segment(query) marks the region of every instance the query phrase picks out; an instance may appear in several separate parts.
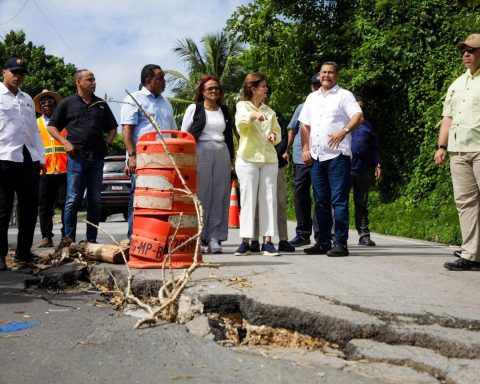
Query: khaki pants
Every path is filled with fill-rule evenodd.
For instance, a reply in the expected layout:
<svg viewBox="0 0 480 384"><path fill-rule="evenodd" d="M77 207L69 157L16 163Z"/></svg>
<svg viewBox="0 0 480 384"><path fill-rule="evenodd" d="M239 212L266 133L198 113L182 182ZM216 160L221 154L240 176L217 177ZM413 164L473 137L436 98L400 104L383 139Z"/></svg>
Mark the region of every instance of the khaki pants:
<svg viewBox="0 0 480 384"><path fill-rule="evenodd" d="M462 236L462 258L474 261L480 261L480 246L479 248L480 234L479 218L480 210L480 152L452 152L450 155L450 165L455 201L458 213Z"/></svg>

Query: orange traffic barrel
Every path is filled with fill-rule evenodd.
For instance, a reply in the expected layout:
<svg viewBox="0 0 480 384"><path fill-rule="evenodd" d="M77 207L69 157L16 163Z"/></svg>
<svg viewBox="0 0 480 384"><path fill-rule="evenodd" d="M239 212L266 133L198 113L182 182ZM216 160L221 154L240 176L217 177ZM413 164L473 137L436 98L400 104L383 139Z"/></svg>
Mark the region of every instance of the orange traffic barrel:
<svg viewBox="0 0 480 384"><path fill-rule="evenodd" d="M173 250L198 233L198 223L195 206L192 200L182 192L175 190L185 188L173 164L156 132L149 132L139 138L136 149L137 155L136 186L134 196L134 214L131 241L129 266L135 268L161 268L164 259L168 254L169 249ZM196 143L194 137L187 132L175 131L162 131L165 143L179 170L188 187L195 193L197 185L196 160ZM172 268L187 268L192 264L195 252L196 241L189 241L172 253ZM200 252L198 261L202 261Z"/></svg>

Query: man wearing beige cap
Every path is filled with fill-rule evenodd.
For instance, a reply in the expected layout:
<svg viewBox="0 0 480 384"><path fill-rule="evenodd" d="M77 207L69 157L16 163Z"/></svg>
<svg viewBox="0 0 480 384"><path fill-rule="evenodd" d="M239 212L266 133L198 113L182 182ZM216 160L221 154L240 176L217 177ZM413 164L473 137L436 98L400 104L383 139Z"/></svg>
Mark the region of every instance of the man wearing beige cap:
<svg viewBox="0 0 480 384"><path fill-rule="evenodd" d="M53 247L53 217L56 205L61 211L62 229L61 227L62 238L64 235L64 209L66 193L66 169L67 156L63 144L51 136L48 132L47 127L55 109L62 98L58 93L45 89L33 98L36 112L42 115L36 119L39 130L45 149L45 153L46 173L40 177L39 188L39 210L40 228L42 235L42 239L38 246L39 248L48 247ZM61 133L64 137L68 131L64 130Z"/></svg>
<svg viewBox="0 0 480 384"><path fill-rule="evenodd" d="M451 84L447 92L442 115L443 117L434 159L437 165L443 165L446 160L447 147L450 154L450 166L455 200L459 218L462 236L462 249L458 259L444 264L445 268L456 271L480 271L480 225L479 221L480 209L480 107L479 101L480 97L480 34L471 34L465 40L456 45L463 58L463 63L467 70Z"/></svg>

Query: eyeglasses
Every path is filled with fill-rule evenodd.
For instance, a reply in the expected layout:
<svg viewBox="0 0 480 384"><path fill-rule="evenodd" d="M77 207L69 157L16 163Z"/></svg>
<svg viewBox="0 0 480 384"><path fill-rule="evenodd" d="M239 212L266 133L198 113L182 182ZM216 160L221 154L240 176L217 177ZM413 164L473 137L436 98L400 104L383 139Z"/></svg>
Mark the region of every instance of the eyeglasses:
<svg viewBox="0 0 480 384"><path fill-rule="evenodd" d="M49 106L55 104L55 100L53 99L47 99L45 100L41 100L39 103L39 105L44 106Z"/></svg>
<svg viewBox="0 0 480 384"><path fill-rule="evenodd" d="M220 91L220 87L218 86L215 86L211 87L205 88L205 91L210 92L215 92Z"/></svg>
<svg viewBox="0 0 480 384"><path fill-rule="evenodd" d="M466 52L470 54L474 54L478 49L479 48L473 48L469 47L471 48L464 48L460 50L461 55L463 56L465 53Z"/></svg>

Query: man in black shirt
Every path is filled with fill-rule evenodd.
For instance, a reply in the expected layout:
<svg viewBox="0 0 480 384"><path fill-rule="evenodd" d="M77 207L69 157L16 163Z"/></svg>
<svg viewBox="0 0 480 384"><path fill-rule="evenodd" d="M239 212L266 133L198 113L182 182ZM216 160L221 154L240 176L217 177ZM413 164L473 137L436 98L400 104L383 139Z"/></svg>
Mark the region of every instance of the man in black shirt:
<svg viewBox="0 0 480 384"><path fill-rule="evenodd" d="M113 140L116 134L117 123L107 103L103 100L94 95L96 87L95 77L91 71L84 69L75 72L74 77L77 93L61 101L54 113L49 123L48 130L51 135L63 144L67 153L67 195L64 212L65 228L65 237L75 242L78 210L81 205L85 190L87 188L87 220L98 226L101 212L100 195L102 184L104 158L108 152L108 146ZM97 228L87 224L86 239L90 242L96 242L97 234ZM64 128L68 130L67 136L63 137L60 133Z"/></svg>

